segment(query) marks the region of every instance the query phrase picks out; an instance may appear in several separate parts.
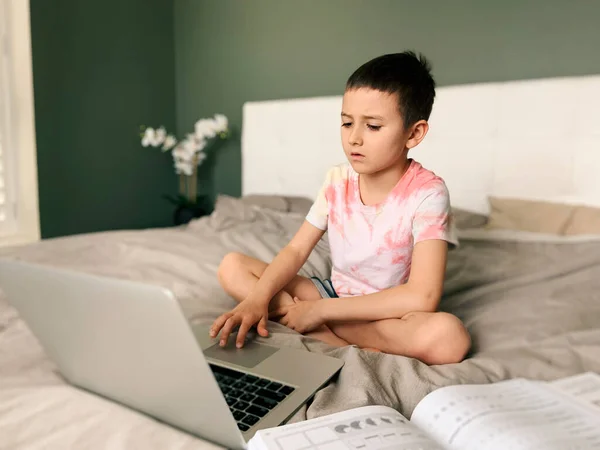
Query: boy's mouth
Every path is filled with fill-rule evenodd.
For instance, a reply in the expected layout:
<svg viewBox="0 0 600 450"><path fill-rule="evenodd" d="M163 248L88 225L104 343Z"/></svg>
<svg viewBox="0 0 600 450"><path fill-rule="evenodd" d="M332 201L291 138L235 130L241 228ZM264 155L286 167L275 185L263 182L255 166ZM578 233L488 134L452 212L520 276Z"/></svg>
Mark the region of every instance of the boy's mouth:
<svg viewBox="0 0 600 450"><path fill-rule="evenodd" d="M364 157L364 155L360 153L356 152L352 152L351 155L351 157L355 158L359 158Z"/></svg>

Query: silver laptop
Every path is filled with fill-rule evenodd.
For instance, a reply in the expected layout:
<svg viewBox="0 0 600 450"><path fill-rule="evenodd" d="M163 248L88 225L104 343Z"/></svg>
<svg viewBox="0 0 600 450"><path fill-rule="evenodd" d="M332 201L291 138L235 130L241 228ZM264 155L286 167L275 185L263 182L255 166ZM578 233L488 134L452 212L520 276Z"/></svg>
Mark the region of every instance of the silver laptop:
<svg viewBox="0 0 600 450"><path fill-rule="evenodd" d="M72 384L114 400L202 438L230 448L244 448L257 429L276 426L284 422L338 372L343 364L342 360L306 351L265 345L250 341L241 349L235 348L234 339L223 349L208 334L208 326L190 327L172 293L165 288L9 260L0 260L0 287L31 329L65 378Z"/></svg>

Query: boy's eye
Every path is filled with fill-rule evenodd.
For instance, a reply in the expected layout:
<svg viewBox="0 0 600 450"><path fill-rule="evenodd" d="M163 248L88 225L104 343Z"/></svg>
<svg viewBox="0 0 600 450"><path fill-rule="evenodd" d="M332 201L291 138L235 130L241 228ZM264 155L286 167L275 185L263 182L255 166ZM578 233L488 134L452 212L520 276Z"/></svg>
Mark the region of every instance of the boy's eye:
<svg viewBox="0 0 600 450"><path fill-rule="evenodd" d="M381 126L373 125L367 125L367 126L370 130L377 131L381 128Z"/></svg>
<svg viewBox="0 0 600 450"><path fill-rule="evenodd" d="M342 127L348 128L349 127L352 125L350 122L344 122L343 124L342 122Z"/></svg>

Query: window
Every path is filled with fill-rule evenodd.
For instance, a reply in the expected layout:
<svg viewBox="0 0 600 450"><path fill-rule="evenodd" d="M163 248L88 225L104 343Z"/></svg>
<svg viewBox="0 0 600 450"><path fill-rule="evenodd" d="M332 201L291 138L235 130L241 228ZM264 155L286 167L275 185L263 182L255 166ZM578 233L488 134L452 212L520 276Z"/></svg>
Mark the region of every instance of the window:
<svg viewBox="0 0 600 450"><path fill-rule="evenodd" d="M37 187L37 175L33 102L33 93L29 14L29 2L20 0L0 0L0 245L15 245L31 242L39 239L39 221Z"/></svg>

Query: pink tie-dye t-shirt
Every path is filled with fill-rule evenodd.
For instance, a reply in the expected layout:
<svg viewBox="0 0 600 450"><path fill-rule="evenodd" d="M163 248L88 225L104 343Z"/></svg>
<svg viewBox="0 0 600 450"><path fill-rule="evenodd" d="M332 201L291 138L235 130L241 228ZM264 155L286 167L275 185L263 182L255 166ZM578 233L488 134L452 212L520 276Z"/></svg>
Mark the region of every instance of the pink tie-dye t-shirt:
<svg viewBox="0 0 600 450"><path fill-rule="evenodd" d="M447 188L443 180L411 158L408 169L384 201L376 205L363 205L359 191L358 175L348 163L333 167L328 172L325 182L306 218L312 225L328 232L332 262L331 281L339 297L374 293L407 282L410 272L413 247L418 242L431 239L447 240L452 246L457 244L451 220L450 200Z"/></svg>

